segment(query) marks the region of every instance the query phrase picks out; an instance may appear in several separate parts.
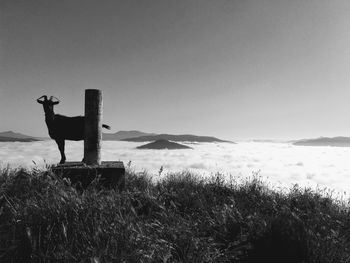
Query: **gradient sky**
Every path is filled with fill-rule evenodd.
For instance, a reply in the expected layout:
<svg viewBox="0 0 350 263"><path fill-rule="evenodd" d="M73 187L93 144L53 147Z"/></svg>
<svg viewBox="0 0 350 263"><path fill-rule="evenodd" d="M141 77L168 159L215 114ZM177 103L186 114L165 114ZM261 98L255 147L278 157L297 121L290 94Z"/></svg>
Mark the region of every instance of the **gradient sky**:
<svg viewBox="0 0 350 263"><path fill-rule="evenodd" d="M285 139L325 136L350 135L350 0L150 0L99 1L79 0L0 0L0 131L11 130L37 136L47 136L43 108L34 100L44 94L57 96L62 102L55 108L56 112L70 116L82 115L84 111L84 89L97 88L103 90L104 108L104 122L112 125L113 131L134 129L160 133L211 135L226 139L274 138Z"/></svg>

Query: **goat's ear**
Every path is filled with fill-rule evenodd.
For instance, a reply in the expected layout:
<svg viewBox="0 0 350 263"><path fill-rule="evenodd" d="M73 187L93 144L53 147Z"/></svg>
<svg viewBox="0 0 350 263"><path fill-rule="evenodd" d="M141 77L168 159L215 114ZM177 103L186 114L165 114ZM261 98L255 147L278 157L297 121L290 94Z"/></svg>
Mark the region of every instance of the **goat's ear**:
<svg viewBox="0 0 350 263"><path fill-rule="evenodd" d="M43 101L42 101L38 99L37 98L37 102L40 104L43 104Z"/></svg>
<svg viewBox="0 0 350 263"><path fill-rule="evenodd" d="M54 105L60 104L59 103L59 101L56 101L51 103Z"/></svg>

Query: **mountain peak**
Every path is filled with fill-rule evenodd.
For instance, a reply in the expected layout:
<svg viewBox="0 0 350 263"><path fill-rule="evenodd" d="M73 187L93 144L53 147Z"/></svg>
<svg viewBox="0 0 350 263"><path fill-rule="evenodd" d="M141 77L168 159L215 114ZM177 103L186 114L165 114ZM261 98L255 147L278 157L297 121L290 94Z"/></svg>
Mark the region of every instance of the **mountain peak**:
<svg viewBox="0 0 350 263"><path fill-rule="evenodd" d="M9 141L9 142L16 141L26 142L37 141L38 139L31 136L26 135L19 133L14 132L10 130L11 131L0 132L0 141L4 142Z"/></svg>
<svg viewBox="0 0 350 263"><path fill-rule="evenodd" d="M7 131L1 132L1 134L14 134L16 133L11 130Z"/></svg>
<svg viewBox="0 0 350 263"><path fill-rule="evenodd" d="M180 149L192 149L191 147L177 143L162 139L149 143L141 146L136 147L138 148L136 149L154 149L158 150L165 149L169 150Z"/></svg>

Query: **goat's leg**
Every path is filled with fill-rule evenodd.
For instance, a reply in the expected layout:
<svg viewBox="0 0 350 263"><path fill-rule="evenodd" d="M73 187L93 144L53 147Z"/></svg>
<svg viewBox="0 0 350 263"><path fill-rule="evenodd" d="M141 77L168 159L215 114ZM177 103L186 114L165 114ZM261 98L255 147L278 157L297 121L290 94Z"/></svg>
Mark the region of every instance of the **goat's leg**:
<svg viewBox="0 0 350 263"><path fill-rule="evenodd" d="M65 152L64 154L65 148L65 140L56 140L56 142L58 146L61 156L60 164L64 164L66 159Z"/></svg>

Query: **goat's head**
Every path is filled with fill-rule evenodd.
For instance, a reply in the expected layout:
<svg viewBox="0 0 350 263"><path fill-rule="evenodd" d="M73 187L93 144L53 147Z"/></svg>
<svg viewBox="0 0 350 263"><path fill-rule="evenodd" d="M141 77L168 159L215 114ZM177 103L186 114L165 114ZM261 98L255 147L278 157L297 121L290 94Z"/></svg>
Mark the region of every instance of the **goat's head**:
<svg viewBox="0 0 350 263"><path fill-rule="evenodd" d="M37 101L38 103L43 105L44 110L46 114L54 113L53 112L53 106L58 104L60 102L56 97L52 96L51 95L49 100L46 95L44 95L37 99Z"/></svg>

